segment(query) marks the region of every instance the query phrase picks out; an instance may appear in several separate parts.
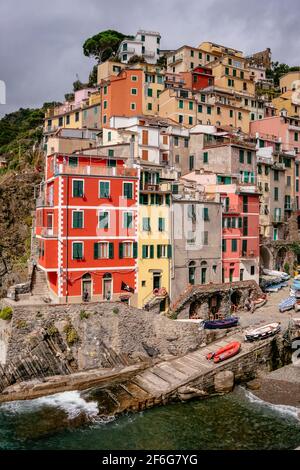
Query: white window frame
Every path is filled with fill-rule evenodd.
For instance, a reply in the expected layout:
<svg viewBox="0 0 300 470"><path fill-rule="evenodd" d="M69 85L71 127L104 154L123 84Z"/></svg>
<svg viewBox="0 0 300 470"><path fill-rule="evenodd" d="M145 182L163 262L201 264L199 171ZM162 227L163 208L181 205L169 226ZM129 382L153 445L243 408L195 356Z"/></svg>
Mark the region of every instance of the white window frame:
<svg viewBox="0 0 300 470"><path fill-rule="evenodd" d="M131 241L124 241L122 242L123 248L122 247L123 258L124 258L128 259L133 258L133 242ZM125 250L124 246L126 245L130 246L130 252L129 256L126 256L125 254Z"/></svg>
<svg viewBox="0 0 300 470"><path fill-rule="evenodd" d="M82 261L84 258L84 242L79 240L74 240L76 241L72 241L72 260L77 260L77 258L74 258L73 255L74 250L73 249L74 244L77 243L77 244L81 243L82 247Z"/></svg>
<svg viewBox="0 0 300 470"><path fill-rule="evenodd" d="M73 198L77 198L81 196L74 196L74 181L82 181L83 183L83 197L85 193L85 183L84 179L80 178L73 178L72 181L72 196Z"/></svg>
<svg viewBox="0 0 300 470"><path fill-rule="evenodd" d="M131 102L130 105L130 109L132 110L136 110L136 103L135 102Z"/></svg>
<svg viewBox="0 0 300 470"><path fill-rule="evenodd" d="M161 250L160 257L166 259L164 258L168 258L168 245L166 244L162 244L161 246Z"/></svg>
<svg viewBox="0 0 300 470"><path fill-rule="evenodd" d="M136 88L131 88L131 95L133 96L137 96L138 94L138 89ZM136 93L133 93L133 90L136 90Z"/></svg>
<svg viewBox="0 0 300 470"><path fill-rule="evenodd" d="M134 75L131 75L131 81L136 82L138 81L138 76Z"/></svg>
<svg viewBox="0 0 300 470"><path fill-rule="evenodd" d="M132 188L132 199L134 199L134 183L131 181L123 181L122 186L122 198L127 200L128 199L125 195L124 187L125 189L125 183L127 184L131 184Z"/></svg>
<svg viewBox="0 0 300 470"><path fill-rule="evenodd" d="M110 211L106 209L102 209L104 210L99 210L98 215L98 229L105 230L110 229ZM108 227L107 229L100 227L100 214L102 214L103 213L107 213L108 215Z"/></svg>
<svg viewBox="0 0 300 470"><path fill-rule="evenodd" d="M100 247L99 245L106 245L107 255L106 257L99 256L98 260L99 259L109 259L109 242L103 241L102 241L95 242L98 244L99 248L98 246L98 252L100 255Z"/></svg>
<svg viewBox="0 0 300 470"><path fill-rule="evenodd" d="M134 211L130 210L125 210L127 211L123 211L122 224L122 228L128 230L133 229L134 227ZM131 214L132 216L132 227L125 227L125 214Z"/></svg>
<svg viewBox="0 0 300 470"><path fill-rule="evenodd" d="M74 227L73 213L74 214L76 212L81 212L83 214L82 217L82 227L80 228L84 228L85 227L84 214L84 210L80 209L76 209L72 210L72 229L81 229L77 227Z"/></svg>
<svg viewBox="0 0 300 470"><path fill-rule="evenodd" d="M100 189L101 183L108 183L109 185L109 194L108 198L104 198L107 199L109 199L111 194L111 184L110 180L99 180L98 193L98 197L99 199L102 198L101 195L101 191Z"/></svg>

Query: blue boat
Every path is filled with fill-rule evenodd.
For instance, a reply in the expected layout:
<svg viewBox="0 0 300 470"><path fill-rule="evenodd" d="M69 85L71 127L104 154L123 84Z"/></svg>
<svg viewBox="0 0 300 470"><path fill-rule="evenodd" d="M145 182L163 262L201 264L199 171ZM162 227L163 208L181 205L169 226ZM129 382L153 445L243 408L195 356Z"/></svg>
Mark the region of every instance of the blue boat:
<svg viewBox="0 0 300 470"><path fill-rule="evenodd" d="M207 320L203 322L203 327L206 329L223 329L237 326L238 324L239 318L237 317L232 316L221 320Z"/></svg>
<svg viewBox="0 0 300 470"><path fill-rule="evenodd" d="M296 298L294 296L290 296L281 302L278 307L279 307L279 311L282 312L290 310L293 308L296 302Z"/></svg>

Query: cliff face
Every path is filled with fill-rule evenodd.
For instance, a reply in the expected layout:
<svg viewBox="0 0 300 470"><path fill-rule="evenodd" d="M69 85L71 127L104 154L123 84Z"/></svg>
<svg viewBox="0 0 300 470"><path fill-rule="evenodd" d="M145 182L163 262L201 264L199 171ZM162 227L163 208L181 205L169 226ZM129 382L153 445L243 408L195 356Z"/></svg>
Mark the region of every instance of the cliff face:
<svg viewBox="0 0 300 470"><path fill-rule="evenodd" d="M13 284L23 282L27 279L27 261L30 256L32 213L34 209L34 186L38 184L42 178L42 174L32 170L25 170L21 173L7 173L2 176L0 180L0 297L4 296L8 287Z"/></svg>

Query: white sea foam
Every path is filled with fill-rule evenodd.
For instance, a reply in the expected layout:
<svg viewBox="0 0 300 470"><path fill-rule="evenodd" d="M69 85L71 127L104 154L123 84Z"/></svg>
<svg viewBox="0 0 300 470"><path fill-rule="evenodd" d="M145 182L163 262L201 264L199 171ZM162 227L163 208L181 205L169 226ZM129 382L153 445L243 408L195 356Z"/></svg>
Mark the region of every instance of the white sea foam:
<svg viewBox="0 0 300 470"><path fill-rule="evenodd" d="M81 413L84 413L88 418L92 420L97 418L99 412L97 401L87 401L82 397L78 391L70 391L38 398L33 400L23 401L15 401L1 405L1 410L12 413L28 413L36 411L44 407L52 407L56 409L60 409L66 412L69 419L73 419Z"/></svg>
<svg viewBox="0 0 300 470"><path fill-rule="evenodd" d="M281 414L290 416L300 421L300 409L296 407L287 405L275 404L265 401L259 398L248 390L244 389L245 395L247 398L251 403L255 403L262 406L266 406L274 411L275 411Z"/></svg>

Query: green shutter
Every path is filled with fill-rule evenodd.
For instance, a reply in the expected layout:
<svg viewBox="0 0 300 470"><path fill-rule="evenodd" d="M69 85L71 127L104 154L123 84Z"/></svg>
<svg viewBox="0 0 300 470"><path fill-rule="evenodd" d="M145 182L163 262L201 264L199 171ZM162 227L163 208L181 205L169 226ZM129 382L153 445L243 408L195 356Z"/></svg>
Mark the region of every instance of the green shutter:
<svg viewBox="0 0 300 470"><path fill-rule="evenodd" d="M161 258L161 245L157 245L157 258Z"/></svg>
<svg viewBox="0 0 300 470"><path fill-rule="evenodd" d="M165 219L160 217L158 220L158 230L160 231L164 231L165 229Z"/></svg>
<svg viewBox="0 0 300 470"><path fill-rule="evenodd" d="M73 228L82 228L83 226L83 213L80 211L74 211L73 214Z"/></svg>
<svg viewBox="0 0 300 470"><path fill-rule="evenodd" d="M83 250L82 243L74 243L73 246L73 259L82 259L83 255Z"/></svg>
<svg viewBox="0 0 300 470"><path fill-rule="evenodd" d="M165 199L166 205L170 206L170 194L166 194L165 197Z"/></svg>
<svg viewBox="0 0 300 470"><path fill-rule="evenodd" d="M147 245L142 245L142 258L147 258Z"/></svg>
<svg viewBox="0 0 300 470"><path fill-rule="evenodd" d="M99 259L99 245L97 241L95 244L94 242L94 259Z"/></svg>
<svg viewBox="0 0 300 470"><path fill-rule="evenodd" d="M203 163L208 163L208 152L204 152L203 155Z"/></svg>
<svg viewBox="0 0 300 470"><path fill-rule="evenodd" d="M76 197L83 197L83 181L73 180L73 196Z"/></svg>
<svg viewBox="0 0 300 470"><path fill-rule="evenodd" d="M242 217L239 217L238 220L238 228L242 228Z"/></svg>
<svg viewBox="0 0 300 470"><path fill-rule="evenodd" d="M172 245L169 244L168 247L168 258L172 258Z"/></svg>
<svg viewBox="0 0 300 470"><path fill-rule="evenodd" d="M151 205L153 205L155 204L155 194L152 194L150 195L151 199L151 203L150 201Z"/></svg>
<svg viewBox="0 0 300 470"><path fill-rule="evenodd" d="M119 258L122 259L123 257L123 244L121 241L119 244Z"/></svg>
<svg viewBox="0 0 300 470"><path fill-rule="evenodd" d="M209 218L208 208L203 208L203 218L206 222L207 220L208 222Z"/></svg>
<svg viewBox="0 0 300 470"><path fill-rule="evenodd" d="M154 245L150 245L150 258L154 258Z"/></svg>
<svg viewBox="0 0 300 470"><path fill-rule="evenodd" d="M109 244L109 259L113 259L114 257L114 245L111 241Z"/></svg>
<svg viewBox="0 0 300 470"><path fill-rule="evenodd" d="M100 198L109 198L109 182L100 182Z"/></svg>
<svg viewBox="0 0 300 470"><path fill-rule="evenodd" d="M138 246L137 242L134 242L133 245L133 258L137 258L138 254Z"/></svg>
<svg viewBox="0 0 300 470"><path fill-rule="evenodd" d="M128 229L132 228L133 224L132 221L133 223L133 217L131 212L125 212L124 215L124 228Z"/></svg>
<svg viewBox="0 0 300 470"><path fill-rule="evenodd" d="M128 199L132 199L133 196L132 187L133 186L132 183L124 183L124 197Z"/></svg>

